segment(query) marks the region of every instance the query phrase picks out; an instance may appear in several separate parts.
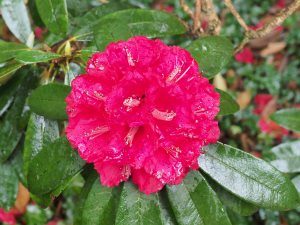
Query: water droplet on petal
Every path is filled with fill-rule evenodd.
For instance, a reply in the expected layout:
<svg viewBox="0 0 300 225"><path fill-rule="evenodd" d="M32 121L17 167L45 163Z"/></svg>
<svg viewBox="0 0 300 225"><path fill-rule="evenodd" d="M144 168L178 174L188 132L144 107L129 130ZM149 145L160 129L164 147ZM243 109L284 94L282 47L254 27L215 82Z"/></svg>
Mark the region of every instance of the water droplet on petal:
<svg viewBox="0 0 300 225"><path fill-rule="evenodd" d="M129 147L133 146L132 145L132 144L134 137L136 134L139 128L140 127L133 127L131 128L130 128L128 133L124 139L125 140L125 144L130 146Z"/></svg>

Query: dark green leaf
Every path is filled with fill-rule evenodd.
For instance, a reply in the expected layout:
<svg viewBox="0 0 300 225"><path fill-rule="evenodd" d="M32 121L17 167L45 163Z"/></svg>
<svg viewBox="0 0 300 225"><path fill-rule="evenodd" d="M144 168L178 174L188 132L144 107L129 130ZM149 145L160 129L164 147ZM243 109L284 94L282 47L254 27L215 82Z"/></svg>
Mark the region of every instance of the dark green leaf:
<svg viewBox="0 0 300 225"><path fill-rule="evenodd" d="M114 224L116 212L118 207L118 203L121 190L121 187L111 188L105 187L100 184L99 175L96 173L94 173L89 176L81 193L80 197L81 201L79 207L79 211L76 215L77 217L77 223L75 224L82 225L92 224L95 225L110 224Z"/></svg>
<svg viewBox="0 0 300 225"><path fill-rule="evenodd" d="M20 76L22 80L20 87L16 92L16 96L12 105L5 115L4 119L0 123L0 162L5 161L10 155L13 151L17 145L21 137L22 133L21 126L20 128L20 123L22 120L21 114L22 115L27 96L29 92L36 84L37 80L35 74L32 74L30 70L25 70L25 69L17 72L16 76Z"/></svg>
<svg viewBox="0 0 300 225"><path fill-rule="evenodd" d="M40 152L32 159L29 165L28 174L28 186L30 190L33 194L40 195L48 193L53 191L68 181L80 171L84 163L78 155L70 146L70 145L65 137L63 137L56 140L50 144L44 146Z"/></svg>
<svg viewBox="0 0 300 225"><path fill-rule="evenodd" d="M14 169L20 182L23 184L27 181L26 180L23 171L23 164L22 153L24 146L24 138L21 138L21 139L18 144L16 148L10 156L6 163L9 163Z"/></svg>
<svg viewBox="0 0 300 225"><path fill-rule="evenodd" d="M287 109L283 109L278 111L271 115L271 119L280 125L288 129L300 132L300 109L294 108L291 108Z"/></svg>
<svg viewBox="0 0 300 225"><path fill-rule="evenodd" d="M121 194L120 201L116 217L115 225L125 225L123 224L138 225L142 224L145 225L162 225L161 214L159 207L158 198L157 194L146 195L141 192L130 182L125 182L123 189Z"/></svg>
<svg viewBox="0 0 300 225"><path fill-rule="evenodd" d="M59 137L59 132L58 123L55 121L49 120L45 118L42 116L37 115L34 113L32 113L30 118L26 132L25 144L23 153L24 165L23 169L26 177L27 177L28 171L28 167L31 160L42 150L43 146L45 146L49 144Z"/></svg>
<svg viewBox="0 0 300 225"><path fill-rule="evenodd" d="M4 115L3 114L8 108L12 103L14 99L14 95L19 87L23 77L21 76L15 76L6 84L2 86L0 86L0 116Z"/></svg>
<svg viewBox="0 0 300 225"><path fill-rule="evenodd" d="M66 0L36 0L36 5L39 13L44 23L51 32L58 35L66 35L66 34L68 30L68 14L67 9Z"/></svg>
<svg viewBox="0 0 300 225"><path fill-rule="evenodd" d="M300 150L299 152L300 146L300 141L296 141L294 142L284 143L277 146L271 149L271 152L275 154L276 160L272 161L271 160L271 164L279 170L285 173L293 173L300 172Z"/></svg>
<svg viewBox="0 0 300 225"><path fill-rule="evenodd" d="M93 28L94 27L98 25L101 20L102 17L106 15L120 10L132 8L131 4L119 2L109 2L109 3L101 5L92 9L84 15L83 16L74 18L73 22L75 27L75 32L76 36L81 34L90 33Z"/></svg>
<svg viewBox="0 0 300 225"><path fill-rule="evenodd" d="M47 118L57 120L63 120L67 119L66 110L65 112L66 106L65 99L69 93L72 87L60 84L53 83L47 85L41 86L32 92L31 96L29 98L28 102L30 107L32 111L39 115L45 116Z"/></svg>
<svg viewBox="0 0 300 225"><path fill-rule="evenodd" d="M94 26L95 40L97 44L100 49L104 49L107 44L114 41L122 40L127 39L132 36L141 35L147 36L152 38L157 37L162 37L172 35L186 33L186 28L174 15L160 11L149 10L143 9L128 9L115 12L107 15L102 18L96 26Z"/></svg>
<svg viewBox="0 0 300 225"><path fill-rule="evenodd" d="M10 42L0 41L0 62L4 62L8 60L13 59L19 51L28 49L29 48L24 45L12 42Z"/></svg>
<svg viewBox="0 0 300 225"><path fill-rule="evenodd" d="M21 133L18 129L15 124L11 123L11 121L7 120L5 120L0 122L0 162L2 162L6 161L17 145L21 137Z"/></svg>
<svg viewBox="0 0 300 225"><path fill-rule="evenodd" d="M29 0L27 4L27 5L29 9L29 13L31 17L33 22L34 22L34 25L41 27L45 27L45 26L41 19L37 9L36 4L34 0Z"/></svg>
<svg viewBox="0 0 300 225"><path fill-rule="evenodd" d="M11 78L15 71L16 71L23 66L23 64L18 62L12 62L10 63L9 63L0 68L0 86L4 84Z"/></svg>
<svg viewBox="0 0 300 225"><path fill-rule="evenodd" d="M68 8L69 15L72 14L72 16L81 16L82 18L82 14L83 14L89 10L90 10L90 8L91 2L94 0L66 0L67 4L67 8Z"/></svg>
<svg viewBox="0 0 300 225"><path fill-rule="evenodd" d="M232 224L233 225L251 225L254 224L249 221L251 221L249 217L245 217L238 214L228 209L227 208L227 213L229 217Z"/></svg>
<svg viewBox="0 0 300 225"><path fill-rule="evenodd" d="M49 61L53 59L57 59L57 58L61 57L61 55L50 52L43 52L45 51L26 49L28 50L23 50L18 52L16 55L16 56L15 60L20 62L24 64L30 64L34 63L45 62Z"/></svg>
<svg viewBox="0 0 300 225"><path fill-rule="evenodd" d="M227 38L219 36L206 36L208 37L203 37L196 40L191 43L187 48L198 63L200 69L206 77L211 78L222 70L230 60L233 54L233 46L231 42Z"/></svg>
<svg viewBox="0 0 300 225"><path fill-rule="evenodd" d="M226 115L233 114L239 110L239 106L237 102L227 93L219 89L216 89L220 95L220 110L218 115Z"/></svg>
<svg viewBox="0 0 300 225"><path fill-rule="evenodd" d="M162 189L158 194L159 198L159 205L161 213L161 218L164 225L178 225L176 218L171 206L166 189Z"/></svg>
<svg viewBox="0 0 300 225"><path fill-rule="evenodd" d="M21 42L26 43L31 47L33 43L34 37L33 33L31 29L30 21L25 4L24 5L24 0L2 0L1 3L1 10L2 16L6 24L10 30Z"/></svg>
<svg viewBox="0 0 300 225"><path fill-rule="evenodd" d="M294 186L290 180L280 172L264 161L233 147L219 143L220 144L210 145L203 148L204 154L199 157L199 162L200 168L214 180L230 192L246 201L259 206L272 209L282 210L286 210L294 208L299 204L299 196Z"/></svg>
<svg viewBox="0 0 300 225"><path fill-rule="evenodd" d="M292 179L292 181L296 188L299 194L300 192L300 175L297 176Z"/></svg>
<svg viewBox="0 0 300 225"><path fill-rule="evenodd" d="M238 214L243 216L247 216L251 215L258 210L258 207L239 198L223 188L208 176L206 175L205 177L206 179L217 194L222 203L227 207Z"/></svg>
<svg viewBox="0 0 300 225"><path fill-rule="evenodd" d="M167 186L168 195L173 209L178 222L181 225L199 224L204 225L229 225L231 224L223 207L217 196L205 180L198 171L191 171L187 176L181 184L172 186Z"/></svg>
<svg viewBox="0 0 300 225"><path fill-rule="evenodd" d="M17 196L18 190L18 178L13 167L9 164L1 164L0 162L0 178L1 176L0 183L0 208L4 208L7 210L14 205Z"/></svg>

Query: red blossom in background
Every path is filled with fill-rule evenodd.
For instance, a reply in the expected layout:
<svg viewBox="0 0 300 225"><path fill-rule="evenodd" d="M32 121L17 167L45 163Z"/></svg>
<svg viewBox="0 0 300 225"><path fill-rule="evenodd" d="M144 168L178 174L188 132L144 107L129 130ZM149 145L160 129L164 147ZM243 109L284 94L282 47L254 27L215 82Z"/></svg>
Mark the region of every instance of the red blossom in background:
<svg viewBox="0 0 300 225"><path fill-rule="evenodd" d="M250 48L246 48L248 47L245 48L241 51L235 55L236 62L237 61L242 63L253 64L254 62L254 57L253 53Z"/></svg>
<svg viewBox="0 0 300 225"><path fill-rule="evenodd" d="M253 113L260 116L260 118L258 122L258 125L262 132L269 134L275 137L276 138L280 139L284 136L288 135L289 131L284 128L280 126L269 118L269 114L274 111L268 112L266 110L267 105L272 101L273 97L272 95L268 94L257 94L254 99L255 109L254 107Z"/></svg>
<svg viewBox="0 0 300 225"><path fill-rule="evenodd" d="M0 222L1 222L11 225L15 225L16 223L15 215L15 211L13 210L9 210L11 211L6 212L4 209L0 208Z"/></svg>
<svg viewBox="0 0 300 225"><path fill-rule="evenodd" d="M263 111L267 104L272 100L273 96L269 94L257 94L254 99L254 103L256 107L254 108L253 113L257 115L260 115Z"/></svg>
<svg viewBox="0 0 300 225"><path fill-rule="evenodd" d="M36 27L34 30L35 37L40 40L44 37L43 36L44 30L40 27Z"/></svg>
<svg viewBox="0 0 300 225"><path fill-rule="evenodd" d="M268 118L269 119L261 118L258 123L258 125L260 128L262 132L269 134L275 137L276 138L280 139L284 136L288 135L289 131L284 128L280 126L276 123Z"/></svg>
<svg viewBox="0 0 300 225"><path fill-rule="evenodd" d="M255 31L260 29L261 28L265 25L265 22L261 21L259 21L256 25L250 26L248 27L251 29ZM284 30L284 27L279 25L280 26L275 27L274 30L275 31L276 31L280 32Z"/></svg>
<svg viewBox="0 0 300 225"><path fill-rule="evenodd" d="M201 147L217 141L220 133L218 123L215 118L219 110L219 95L206 78L201 76L197 63L186 50L178 47L169 47L159 40L150 40L144 37L135 37L128 40L110 44L104 52L94 54L88 63L85 74L76 77L72 83L72 90L66 100L69 123L66 130L67 136L72 145L77 149L81 157L89 163L93 163L100 176L102 184L110 187L115 186L131 177L133 182L137 185L142 192L149 194L161 190L165 184L179 184L190 169L198 169L198 159Z"/></svg>
<svg viewBox="0 0 300 225"><path fill-rule="evenodd" d="M286 0L277 0L276 5L275 6L280 9L281 9L285 8L286 4Z"/></svg>
<svg viewBox="0 0 300 225"><path fill-rule="evenodd" d="M263 27L264 26L264 22L260 21L255 25L249 26L249 28L255 31Z"/></svg>

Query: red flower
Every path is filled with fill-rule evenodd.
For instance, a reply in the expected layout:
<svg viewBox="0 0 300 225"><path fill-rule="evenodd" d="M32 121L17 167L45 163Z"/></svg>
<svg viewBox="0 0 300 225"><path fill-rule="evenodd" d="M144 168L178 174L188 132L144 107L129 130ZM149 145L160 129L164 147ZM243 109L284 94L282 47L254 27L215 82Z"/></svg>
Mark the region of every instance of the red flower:
<svg viewBox="0 0 300 225"><path fill-rule="evenodd" d="M257 94L254 99L255 108L253 111L254 114L258 115L262 116L261 117L258 122L258 125L262 132L269 134L276 138L280 139L283 135L284 136L288 135L288 130L280 126L269 118L269 114L273 112L273 110L272 109L269 113L265 111L266 107L270 102L273 98L273 96L269 94ZM275 106L274 111L276 108L276 103Z"/></svg>
<svg viewBox="0 0 300 225"><path fill-rule="evenodd" d="M254 57L252 52L251 49L246 47L247 48L245 48L240 52L235 55L235 57L236 61L249 64L253 64L254 62Z"/></svg>
<svg viewBox="0 0 300 225"><path fill-rule="evenodd" d="M284 128L280 126L276 123L268 118L260 118L259 123L258 121L258 126L259 126L262 132L269 134L278 139L280 139L284 136L287 136L289 132Z"/></svg>
<svg viewBox="0 0 300 225"><path fill-rule="evenodd" d="M260 21L255 25L251 26L248 27L251 29L256 31L257 30L263 27L264 26L264 22Z"/></svg>
<svg viewBox="0 0 300 225"><path fill-rule="evenodd" d="M260 29L261 28L266 24L264 23L266 22L260 21L255 25L251 26L248 27L251 29L255 31ZM284 30L284 27L279 25L280 26L276 26L274 29L274 31L280 32Z"/></svg>
<svg viewBox="0 0 300 225"><path fill-rule="evenodd" d="M66 100L69 123L66 130L67 136L73 147L77 148L81 157L89 163L93 163L100 176L102 184L108 186L115 186L132 176L132 181L137 184L140 190L147 194L158 191L166 184L179 184L190 169L198 169L197 159L200 154L200 148L205 145L216 142L220 133L218 123L214 119L219 110L219 95L207 79L201 76L197 63L186 50L178 47L170 47L158 40L150 40L144 37L134 37L126 41L122 41L110 44L104 52L94 54L87 64L86 74L76 77L72 83L72 91Z"/></svg>
<svg viewBox="0 0 300 225"><path fill-rule="evenodd" d="M254 103L256 106L254 110L253 111L254 114L260 115L263 111L266 105L272 100L273 96L269 94L257 94L254 99Z"/></svg>
<svg viewBox="0 0 300 225"><path fill-rule="evenodd" d="M34 30L35 37L40 40L41 39L43 38L43 32L44 32L42 28L40 27L36 27Z"/></svg>
<svg viewBox="0 0 300 225"><path fill-rule="evenodd" d="M286 2L286 0L277 0L276 5L277 8L281 9L285 8Z"/></svg>
<svg viewBox="0 0 300 225"><path fill-rule="evenodd" d="M10 225L14 225L16 224L15 213L13 210L7 212L3 210L5 209L0 208L0 222L2 222Z"/></svg>

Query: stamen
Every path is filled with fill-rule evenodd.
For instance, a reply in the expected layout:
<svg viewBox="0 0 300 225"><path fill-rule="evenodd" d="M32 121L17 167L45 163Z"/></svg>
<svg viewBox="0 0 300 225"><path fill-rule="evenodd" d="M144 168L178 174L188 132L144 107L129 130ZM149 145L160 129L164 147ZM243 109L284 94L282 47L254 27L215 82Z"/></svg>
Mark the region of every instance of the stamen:
<svg viewBox="0 0 300 225"><path fill-rule="evenodd" d="M174 81L177 82L184 77L184 76L189 70L193 64L193 61L190 66Z"/></svg>
<svg viewBox="0 0 300 225"><path fill-rule="evenodd" d="M135 62L134 61L131 53L126 46L125 48L124 46L124 49L127 55L128 64L131 66L135 66Z"/></svg>
<svg viewBox="0 0 300 225"><path fill-rule="evenodd" d="M129 130L129 131L125 138L124 138L126 146L127 145L129 145L130 148L132 146L132 144L134 137L136 134L139 128L140 127L131 127Z"/></svg>
<svg viewBox="0 0 300 225"><path fill-rule="evenodd" d="M89 138L89 140L91 140L99 136L100 136L105 133L109 131L111 129L108 126L104 125L105 126L101 126L94 128L96 129L93 129L89 132L85 132L84 136Z"/></svg>
<svg viewBox="0 0 300 225"><path fill-rule="evenodd" d="M85 91L85 94L90 97L97 100L103 101L107 100L106 99L105 95L99 92L95 91L92 93L94 94L92 94L87 91Z"/></svg>
<svg viewBox="0 0 300 225"><path fill-rule="evenodd" d="M130 97L126 98L123 102L123 105L127 107L127 111L130 111L131 109L140 105L140 100L137 99L132 97Z"/></svg>
<svg viewBox="0 0 300 225"><path fill-rule="evenodd" d="M124 165L122 172L122 176L126 178L129 177L131 172L130 167L131 166L127 165L125 167Z"/></svg>
<svg viewBox="0 0 300 225"><path fill-rule="evenodd" d="M156 109L155 108L152 112L152 116L157 119L159 120L168 121L172 121L173 119L176 115L176 113L172 111L170 112L163 112Z"/></svg>
<svg viewBox="0 0 300 225"><path fill-rule="evenodd" d="M172 82L172 80L176 77L174 76L178 76L176 75L181 72L181 66L177 65L176 65L174 69L171 73L167 78L166 81L168 83Z"/></svg>

